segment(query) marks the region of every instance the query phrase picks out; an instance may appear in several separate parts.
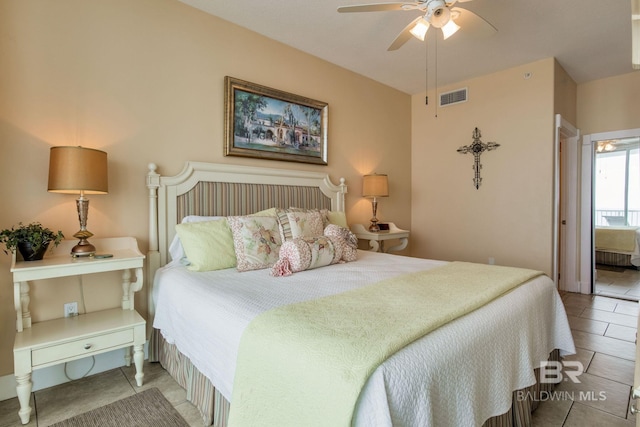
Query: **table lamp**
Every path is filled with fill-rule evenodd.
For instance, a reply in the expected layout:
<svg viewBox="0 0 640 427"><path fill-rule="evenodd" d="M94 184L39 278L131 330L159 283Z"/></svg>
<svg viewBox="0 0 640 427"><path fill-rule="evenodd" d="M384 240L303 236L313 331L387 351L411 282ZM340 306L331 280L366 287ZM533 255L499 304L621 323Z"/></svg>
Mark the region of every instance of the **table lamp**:
<svg viewBox="0 0 640 427"><path fill-rule="evenodd" d="M80 230L73 236L79 239L79 243L71 249L71 253L73 257L95 256L96 248L86 240L94 235L86 229L89 201L84 195L89 194L108 194L107 153L99 150L75 146L61 146L59 147L51 147L50 156L48 187L49 192L72 194L79 194L79 198L76 200Z"/></svg>
<svg viewBox="0 0 640 427"><path fill-rule="evenodd" d="M364 175L363 180L363 197L373 197L372 206L373 214L369 228L369 231L374 232L380 231L380 227L378 225L378 219L376 218L377 210L377 197L389 197L388 186L388 178L386 174L375 174Z"/></svg>

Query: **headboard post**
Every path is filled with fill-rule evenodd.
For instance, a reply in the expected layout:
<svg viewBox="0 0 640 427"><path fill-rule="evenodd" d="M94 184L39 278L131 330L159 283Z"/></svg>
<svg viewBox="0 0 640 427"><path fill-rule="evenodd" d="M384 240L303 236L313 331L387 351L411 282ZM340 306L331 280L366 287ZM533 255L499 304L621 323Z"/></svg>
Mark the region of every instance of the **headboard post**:
<svg viewBox="0 0 640 427"><path fill-rule="evenodd" d="M340 190L339 189L338 205L335 210L341 211L342 212L346 212L345 199L345 194L348 192L346 183L345 182L345 178L341 177L339 186Z"/></svg>
<svg viewBox="0 0 640 427"><path fill-rule="evenodd" d="M147 333L149 338L152 328L152 322L155 312L155 308L153 300L151 287L156 271L161 266L161 259L159 250L158 229L158 189L160 185L160 174L156 173L157 167L153 162L148 165L147 181L147 185L149 192L149 247L146 259L147 264L146 281L146 286L148 297L148 310Z"/></svg>
<svg viewBox="0 0 640 427"><path fill-rule="evenodd" d="M157 192L160 185L160 175L156 172L157 167L154 163L150 163L148 166L149 171L147 175L147 186L149 190L149 210L150 214L149 231L149 251L158 251L158 221L157 210L158 206L157 203L158 197Z"/></svg>

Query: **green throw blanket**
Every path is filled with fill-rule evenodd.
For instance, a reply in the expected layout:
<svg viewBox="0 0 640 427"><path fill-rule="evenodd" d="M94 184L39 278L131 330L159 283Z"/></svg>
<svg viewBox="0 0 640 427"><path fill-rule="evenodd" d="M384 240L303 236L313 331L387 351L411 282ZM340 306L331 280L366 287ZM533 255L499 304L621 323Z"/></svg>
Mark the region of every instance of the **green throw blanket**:
<svg viewBox="0 0 640 427"><path fill-rule="evenodd" d="M340 294L277 308L260 314L247 327L241 339L232 395L229 427L350 426L359 395L368 378L379 365L394 353L435 329L482 306L541 273L533 270L455 262L433 269L404 275Z"/></svg>

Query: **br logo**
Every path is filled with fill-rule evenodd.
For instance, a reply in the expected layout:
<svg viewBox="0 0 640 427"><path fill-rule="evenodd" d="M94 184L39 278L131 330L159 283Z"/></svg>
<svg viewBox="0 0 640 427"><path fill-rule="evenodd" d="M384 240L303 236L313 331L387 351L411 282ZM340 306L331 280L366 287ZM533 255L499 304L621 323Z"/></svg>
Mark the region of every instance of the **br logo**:
<svg viewBox="0 0 640 427"><path fill-rule="evenodd" d="M557 361L545 361L540 367L540 383L553 383L555 384L560 382L569 380L575 383L581 383L581 381L577 378L585 371L582 363L578 361L565 361L561 362Z"/></svg>

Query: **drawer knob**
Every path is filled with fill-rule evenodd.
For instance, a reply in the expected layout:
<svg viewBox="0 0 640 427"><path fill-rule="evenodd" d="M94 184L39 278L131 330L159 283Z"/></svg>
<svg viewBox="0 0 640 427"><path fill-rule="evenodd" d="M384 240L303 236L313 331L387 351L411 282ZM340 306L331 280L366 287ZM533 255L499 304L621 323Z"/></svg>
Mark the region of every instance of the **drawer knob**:
<svg viewBox="0 0 640 427"><path fill-rule="evenodd" d="M85 350L87 350L91 349L92 345L90 344L86 344L84 347Z"/></svg>

